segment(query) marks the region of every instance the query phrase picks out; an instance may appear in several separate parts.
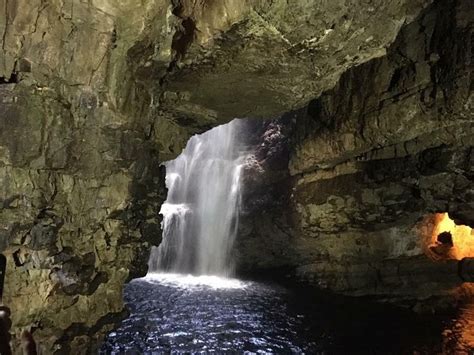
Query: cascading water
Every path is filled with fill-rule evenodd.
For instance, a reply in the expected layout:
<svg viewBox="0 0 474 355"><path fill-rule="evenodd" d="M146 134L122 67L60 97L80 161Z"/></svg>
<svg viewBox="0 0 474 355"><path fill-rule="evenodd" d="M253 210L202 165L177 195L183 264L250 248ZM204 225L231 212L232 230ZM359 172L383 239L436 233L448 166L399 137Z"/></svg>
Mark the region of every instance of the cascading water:
<svg viewBox="0 0 474 355"><path fill-rule="evenodd" d="M167 170L166 179L168 190L168 197L161 209L163 237L160 247L152 249L149 265L151 272L162 271L197 274L198 275L215 275L228 276L232 272L231 251L237 229L241 190L241 167L245 153L238 139L242 124L238 119L228 124L217 127L201 135L193 136L180 156L176 159L165 164Z"/></svg>

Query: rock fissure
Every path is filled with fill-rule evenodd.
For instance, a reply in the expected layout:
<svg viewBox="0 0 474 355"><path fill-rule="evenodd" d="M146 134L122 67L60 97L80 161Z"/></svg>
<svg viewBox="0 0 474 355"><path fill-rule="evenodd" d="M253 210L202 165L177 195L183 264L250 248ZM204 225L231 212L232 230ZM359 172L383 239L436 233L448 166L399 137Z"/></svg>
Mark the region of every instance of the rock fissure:
<svg viewBox="0 0 474 355"><path fill-rule="evenodd" d="M5 46L7 33L8 27L9 15L9 0L5 0L4 3L5 24L5 25L2 37L2 49L5 53Z"/></svg>

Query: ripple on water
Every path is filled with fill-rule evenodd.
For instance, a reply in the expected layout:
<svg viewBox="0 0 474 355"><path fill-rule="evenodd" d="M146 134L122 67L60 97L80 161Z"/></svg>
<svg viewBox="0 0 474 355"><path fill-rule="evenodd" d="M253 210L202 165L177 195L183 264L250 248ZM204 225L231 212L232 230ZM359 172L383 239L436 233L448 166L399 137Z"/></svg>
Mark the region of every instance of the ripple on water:
<svg viewBox="0 0 474 355"><path fill-rule="evenodd" d="M421 317L409 312L364 302L324 300L300 291L296 293L279 286L210 276L200 276L169 274L151 274L146 277L132 281L125 289L125 300L130 310L130 316L124 320L119 328L109 334L102 349L102 354L159 354L163 353L186 354L224 352L257 354L272 353L319 353L332 354L365 353L383 354L418 353L454 353L460 349L460 339L465 343L472 342L473 331L458 331L474 325L474 306L466 309L456 322L433 316ZM467 346L462 345L462 350L473 349Z"/></svg>

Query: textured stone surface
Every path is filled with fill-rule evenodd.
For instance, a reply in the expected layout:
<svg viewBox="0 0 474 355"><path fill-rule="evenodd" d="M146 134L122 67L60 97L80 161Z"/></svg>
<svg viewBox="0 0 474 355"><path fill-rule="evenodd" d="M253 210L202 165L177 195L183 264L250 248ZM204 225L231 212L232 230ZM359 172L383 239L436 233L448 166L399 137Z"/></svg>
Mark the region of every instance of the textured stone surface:
<svg viewBox="0 0 474 355"><path fill-rule="evenodd" d="M123 313L122 288L125 281L146 272L146 260L151 243L158 244L160 239L158 211L165 195L158 151L155 144L150 142L148 116L143 114L143 98L131 95L135 89L128 73L129 66L127 52L143 31L149 16L160 16L164 28L168 5L151 3L144 7L138 6L132 1L110 6L106 2L52 1L3 1L1 5L2 51L0 58L0 75L5 83L0 86L0 231L2 250L8 257L8 263L4 301L12 310L13 329L19 334L23 328L31 328L45 353L60 350L64 352L88 351L91 338L99 337Z"/></svg>
<svg viewBox="0 0 474 355"><path fill-rule="evenodd" d="M472 142L471 52L472 8L467 1L445 1L433 8L429 0L366 1L172 0L88 0L0 0L0 250L8 256L5 302L12 308L14 331L31 327L44 352L80 353L94 350L94 341L122 315L121 289L126 280L144 273L150 245L160 243L159 210L165 194L161 162L177 156L190 136L236 117L272 117L306 106L290 117L297 120L290 159L291 178L285 167L268 161L262 167L272 172L261 186L275 186L260 196L262 201L276 195L279 206L289 205L290 213L279 207L262 216L259 232L247 231L245 241L255 251L240 259L254 267L291 266L310 279L322 268L328 268L327 287L344 293L347 289L336 267L342 258L360 258L363 271L368 259L417 255L413 225L426 210L450 210L462 221L472 221ZM258 260L255 245L271 251ZM371 290L362 277L355 289ZM260 215L255 212L258 205L245 217L257 221Z"/></svg>
<svg viewBox="0 0 474 355"><path fill-rule="evenodd" d="M374 59L346 71L335 86L294 114L294 128L286 137L292 143L286 180L291 188L273 201L286 200L283 208L271 202L262 207L248 220L244 219L239 243L240 263L243 271L278 268L320 287L351 295L373 295L392 300L424 298L452 294L453 287L462 283L456 274L433 262L423 254L423 235L430 233L430 227L421 223L428 213L447 212L460 223L473 225L473 200L474 194L473 169L474 120L472 82L472 10L466 2L441 2L429 7L412 23L404 27L383 57ZM272 168L262 171L262 175L274 175ZM451 276L443 277L445 271Z"/></svg>
<svg viewBox="0 0 474 355"><path fill-rule="evenodd" d="M322 91L332 86L344 70L385 54L385 49L395 38L403 24L411 21L431 1L369 1L365 2L344 0L330 1L253 1L228 0L224 1L186 1L185 4L195 3L194 8L181 15L192 23L198 39L206 35L208 29L201 33L203 14L227 13L227 23L211 22L211 30L228 29L204 46L197 46L201 41L190 41L183 52L183 59L180 70L167 75L165 88L167 92L162 101L164 107L181 115L200 117L206 116L208 120L239 117L271 117L304 105ZM216 7L210 12L208 7Z"/></svg>

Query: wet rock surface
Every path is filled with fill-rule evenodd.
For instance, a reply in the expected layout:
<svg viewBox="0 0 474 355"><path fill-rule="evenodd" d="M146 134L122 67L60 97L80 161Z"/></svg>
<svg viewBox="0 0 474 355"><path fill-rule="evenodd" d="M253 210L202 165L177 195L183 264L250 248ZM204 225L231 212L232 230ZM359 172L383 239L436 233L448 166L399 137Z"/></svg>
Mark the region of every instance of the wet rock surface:
<svg viewBox="0 0 474 355"><path fill-rule="evenodd" d="M464 44L472 40L472 12L465 3L443 3L437 2L426 9L410 24L402 28L396 39L387 49L387 55L354 67L344 73L335 86L303 108L292 113L293 119L285 123L287 133L281 140L289 143L289 153L279 155L280 162L290 168L279 170L277 174L287 186L258 206L250 216L241 219L241 237L238 241L237 252L242 273L256 274L277 268L287 274L320 287L351 295L376 295L382 299L396 301L452 295L454 288L462 283L456 272L443 264L437 265L424 254L424 236L432 232L424 217L433 212L447 212L459 223L472 225L472 203L474 190L472 164L473 125L471 48ZM259 191L270 191L281 185L267 178L276 174L272 167L259 164ZM247 208L261 200L258 194L248 196ZM266 141L266 132L259 135L263 146Z"/></svg>

